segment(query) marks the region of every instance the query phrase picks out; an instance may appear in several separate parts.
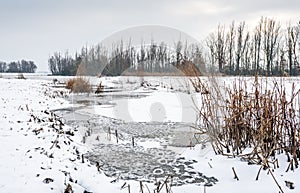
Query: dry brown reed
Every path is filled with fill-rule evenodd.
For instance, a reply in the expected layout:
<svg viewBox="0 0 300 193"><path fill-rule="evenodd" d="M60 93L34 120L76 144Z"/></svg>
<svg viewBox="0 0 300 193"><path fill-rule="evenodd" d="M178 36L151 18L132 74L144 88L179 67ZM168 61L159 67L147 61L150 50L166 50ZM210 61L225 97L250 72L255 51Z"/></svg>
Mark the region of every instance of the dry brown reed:
<svg viewBox="0 0 300 193"><path fill-rule="evenodd" d="M300 90L296 90L294 83L288 97L283 82L273 81L271 88L264 86L263 81L259 81L257 76L255 77L252 88L248 89L249 84L245 81L239 80L234 82L232 87L227 87L224 92L220 92L220 87L214 80L210 80L210 84L203 82L199 77L191 78L191 82L194 87L195 91L201 93L201 104L199 108L199 118L197 130L201 134L207 134L216 154L221 154L234 157L238 157L252 164L260 164L265 169L270 168L270 163L278 167L278 161L276 157L277 154L285 153L289 162L288 170L292 170L299 165L300 151L300 142L299 107L297 101Z"/></svg>
<svg viewBox="0 0 300 193"><path fill-rule="evenodd" d="M91 92L91 85L88 79L87 79L83 77L77 77L75 78L69 79L66 83L66 88L71 90L71 92L78 93L87 93Z"/></svg>

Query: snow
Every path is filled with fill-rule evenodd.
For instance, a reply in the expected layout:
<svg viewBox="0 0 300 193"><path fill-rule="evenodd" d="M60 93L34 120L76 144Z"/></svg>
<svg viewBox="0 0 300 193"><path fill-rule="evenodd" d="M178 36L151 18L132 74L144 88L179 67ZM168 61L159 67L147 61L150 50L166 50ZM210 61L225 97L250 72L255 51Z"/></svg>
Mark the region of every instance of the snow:
<svg viewBox="0 0 300 193"><path fill-rule="evenodd" d="M75 192L80 192L92 190L100 192L103 189L95 185L103 182L105 189L109 192L118 192L119 188L110 184L110 179L103 175L98 173L94 166L87 162L83 163L76 156L75 149L82 153L86 152L87 148L80 141L82 136L69 136L61 132L69 130L68 126L64 126L59 133L54 131L48 118L54 118L49 114L45 114L43 111L71 105L66 100L56 97L54 99L53 91L49 89L49 81L32 80L0 79L1 86L0 126L0 174L0 192L10 193L21 192L63 192L69 182ZM53 141L59 136L58 144L60 148L53 146ZM42 182L47 178L53 179L55 181L46 183ZM33 130L43 128L36 136ZM32 115L41 120L34 121ZM70 145L64 143L62 142L70 142ZM73 182L77 179L77 183Z"/></svg>
<svg viewBox="0 0 300 193"><path fill-rule="evenodd" d="M245 192L257 192L264 193L275 192L279 192L279 189L276 184L271 175L272 174L268 174L268 170L262 170L257 181L255 180L259 170L260 166L255 165L251 165L236 158L228 158L222 155L217 156L211 151L203 157L198 154L201 152L201 148L198 144L194 149L190 150L186 150L183 154L186 158L194 159L199 162L193 166L198 170L216 177L219 181L216 185L209 188L207 192L230 192L234 193ZM298 186L300 185L298 180L300 176L299 171L291 172L284 172L287 168L287 164L283 164L278 168L273 171L275 177L278 181L282 188L284 192L297 192ZM296 189L294 190L288 189L285 185L285 181L292 181L295 185ZM234 179L232 168L234 168L238 176L239 180ZM278 163L284 163L286 159L284 155L279 155L279 158L283 160Z"/></svg>
<svg viewBox="0 0 300 193"><path fill-rule="evenodd" d="M99 115L107 116L113 118L118 118L128 122L132 121L137 122L148 122L152 121L165 122L194 122L196 118L196 112L193 106L192 96L184 93L169 92L164 90L159 90L152 93L148 96L136 99L124 99L114 100L115 105L94 105L94 112Z"/></svg>
<svg viewBox="0 0 300 193"><path fill-rule="evenodd" d="M127 188L120 189L125 182L120 180L115 183L111 183L114 179L107 177L86 159L82 164L81 155L86 153L90 150L88 146L82 143L82 136L79 131L74 131L70 126L60 123L61 119L53 114L49 113L51 109L70 107L70 103L60 94L66 90L51 87L51 78L36 76L32 79L20 80L12 78L8 79L0 78L0 192L7 193L21 192L25 193L38 192L64 192L67 184L71 185L74 192L82 193L86 190L94 193L99 192L115 193L120 192L128 192ZM198 171L208 176L213 176L218 179L218 183L210 187L191 185L185 185L171 188L174 193L193 192L203 192L216 193L220 192L245 193L259 192L266 193L280 191L268 170L262 170L257 181L255 179L260 167L256 165L250 165L236 158L230 158L214 154L209 144L204 150L200 144L192 148L186 148L181 154L184 158L198 161L192 166ZM113 101L117 105L96 106L91 110L98 114L133 121L156 121L193 122L196 116L191 95L162 88L147 93L146 97L130 99L118 99ZM271 170L284 192L297 192L300 185L300 170L285 172L287 164L285 155L279 155L280 169ZM126 181L130 186L132 193L140 192L139 183L135 181ZM144 147L159 147L158 143L154 141L148 141L137 144ZM291 83L295 82L299 86L300 78L291 78L287 80L287 88L291 88ZM103 82L110 86L116 86L109 78L102 78ZM290 189L285 185L285 181L290 181L294 183L295 189ZM125 104L129 114L129 120L122 111ZM238 175L239 180L234 179L232 167ZM154 184L147 184L152 193ZM74 132L74 136L69 134L70 130ZM144 89L134 91L141 93ZM118 77L112 80L118 82ZM150 110L154 104L156 108Z"/></svg>

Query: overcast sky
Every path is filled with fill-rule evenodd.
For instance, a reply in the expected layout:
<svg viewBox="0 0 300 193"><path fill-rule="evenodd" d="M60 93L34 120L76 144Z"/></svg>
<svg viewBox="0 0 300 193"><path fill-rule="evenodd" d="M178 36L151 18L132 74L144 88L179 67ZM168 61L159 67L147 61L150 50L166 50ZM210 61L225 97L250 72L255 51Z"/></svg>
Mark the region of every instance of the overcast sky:
<svg viewBox="0 0 300 193"><path fill-rule="evenodd" d="M47 61L48 57L56 51L64 51L68 50L71 53L85 45L93 45L98 43L115 32L131 27L145 25L159 25L171 27L187 33L196 39L201 40L217 27L219 23L226 24L230 24L233 19L237 22L245 20L250 26L258 22L261 16L266 16L279 20L284 27L289 20L293 22L300 20L300 0L251 0L247 1L239 0L148 0L36 0L0 0L0 61L11 62L9 61L22 59L33 60L38 66L38 71L43 71L48 70Z"/></svg>

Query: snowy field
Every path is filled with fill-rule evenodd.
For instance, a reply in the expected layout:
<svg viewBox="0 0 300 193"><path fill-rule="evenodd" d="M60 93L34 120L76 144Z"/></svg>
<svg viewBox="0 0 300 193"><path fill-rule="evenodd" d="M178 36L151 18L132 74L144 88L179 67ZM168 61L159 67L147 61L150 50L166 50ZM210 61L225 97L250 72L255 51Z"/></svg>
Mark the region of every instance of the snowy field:
<svg viewBox="0 0 300 193"><path fill-rule="evenodd" d="M71 94L63 88L54 86L52 81L54 77L42 75L25 75L26 80L15 79L15 75L2 75L0 81L0 192L6 193L25 192L63 192L69 187L76 193L91 192L95 193L105 192L109 193L128 192L128 184L132 193L141 192L139 180L125 180L108 177L84 156L93 151L89 143L83 143L83 132L67 124L64 119L51 111L66 108L76 108L83 105L71 102L79 97ZM101 79L91 78L92 84L98 84L100 80L108 90L112 88L121 90L103 96L102 103L97 103L98 99L94 96L85 96L85 99L90 97L92 104L80 110L83 115L88 116L96 115L121 120L125 122L140 122L193 123L197 116L194 104L198 94L190 94L191 87L187 79L172 77L144 77L143 79L135 77L102 77ZM197 171L205 176L214 177L218 181L210 186L204 183L175 186L170 189L175 193L187 193L202 192L213 193L228 192L237 193L241 192L248 193L259 192L263 193L280 192L278 185L282 188L283 192L300 192L300 175L299 168L293 171L285 172L288 166L285 155L278 155L280 167L272 172L277 181L278 186L272 176L267 170L262 170L258 180L255 180L260 166L250 165L235 158L216 156L208 143L205 148L200 144L190 148L180 148L180 156L186 160L196 160L191 166ZM293 82L299 90L300 78L286 78L284 83L288 89ZM141 146L162 148L160 144L144 141L137 144ZM154 192L155 184L144 182L144 192ZM220 85L230 85L235 78L221 78ZM294 190L286 186L286 181L293 182ZM62 83L69 77L55 77ZM236 172L239 180L234 179L233 168ZM142 81L148 82L150 85L141 85ZM160 192L166 192L165 187ZM178 155L173 159L179 159ZM138 164L133 161L132 164Z"/></svg>

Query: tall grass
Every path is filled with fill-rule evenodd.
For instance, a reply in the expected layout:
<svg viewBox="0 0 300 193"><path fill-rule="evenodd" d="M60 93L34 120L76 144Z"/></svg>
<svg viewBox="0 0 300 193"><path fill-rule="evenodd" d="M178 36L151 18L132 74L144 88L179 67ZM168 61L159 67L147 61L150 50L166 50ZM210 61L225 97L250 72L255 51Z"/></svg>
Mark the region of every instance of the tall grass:
<svg viewBox="0 0 300 193"><path fill-rule="evenodd" d="M268 89L256 76L252 84L239 80L234 82L232 87L225 88L225 92L222 93L219 86L212 81L209 85L198 78L191 79L192 84L197 92L201 93L202 102L199 109L199 114L198 129L200 133L204 133L208 135L214 149L215 153L236 157L240 157L250 163L259 164L269 168L270 160L276 160L276 154L285 153L290 164L288 169L292 169L299 166L300 150L300 138L299 109L298 102L300 90L296 90L294 84L292 84L291 92L288 97L286 89L282 82L273 81L272 86ZM252 88L247 88L250 84Z"/></svg>
<svg viewBox="0 0 300 193"><path fill-rule="evenodd" d="M71 90L71 92L76 93L87 93L91 92L91 85L88 79L83 77L78 77L70 79L66 82L66 88Z"/></svg>

